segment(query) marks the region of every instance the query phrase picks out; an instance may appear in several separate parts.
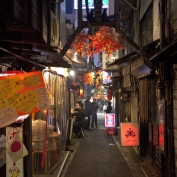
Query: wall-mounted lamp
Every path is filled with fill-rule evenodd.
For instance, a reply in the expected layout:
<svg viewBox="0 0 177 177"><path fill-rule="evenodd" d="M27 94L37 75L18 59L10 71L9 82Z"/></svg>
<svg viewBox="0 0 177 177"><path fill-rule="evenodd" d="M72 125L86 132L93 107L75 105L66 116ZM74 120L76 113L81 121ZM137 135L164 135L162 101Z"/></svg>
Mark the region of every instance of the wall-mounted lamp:
<svg viewBox="0 0 177 177"><path fill-rule="evenodd" d="M74 76L75 72L72 70L70 70L69 73L70 76Z"/></svg>
<svg viewBox="0 0 177 177"><path fill-rule="evenodd" d="M75 74L75 71L71 69L69 70L68 71L68 76L71 78L73 78Z"/></svg>

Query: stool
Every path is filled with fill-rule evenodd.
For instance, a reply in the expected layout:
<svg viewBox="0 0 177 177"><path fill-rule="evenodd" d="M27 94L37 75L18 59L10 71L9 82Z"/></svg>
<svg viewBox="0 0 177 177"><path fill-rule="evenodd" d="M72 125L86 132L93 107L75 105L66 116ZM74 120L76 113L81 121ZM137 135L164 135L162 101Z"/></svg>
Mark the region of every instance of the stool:
<svg viewBox="0 0 177 177"><path fill-rule="evenodd" d="M34 174L34 167L35 169L37 165L36 158L36 154L41 153L42 155L43 151L33 151L32 154L32 170ZM48 150L45 150L45 161L44 172L47 173L48 163Z"/></svg>
<svg viewBox="0 0 177 177"><path fill-rule="evenodd" d="M90 137L86 130L86 126L88 119L88 117L83 118L85 119L85 122L81 128L80 126L80 131L77 136L78 138L81 133L83 134L81 135L85 138L83 139L89 139Z"/></svg>

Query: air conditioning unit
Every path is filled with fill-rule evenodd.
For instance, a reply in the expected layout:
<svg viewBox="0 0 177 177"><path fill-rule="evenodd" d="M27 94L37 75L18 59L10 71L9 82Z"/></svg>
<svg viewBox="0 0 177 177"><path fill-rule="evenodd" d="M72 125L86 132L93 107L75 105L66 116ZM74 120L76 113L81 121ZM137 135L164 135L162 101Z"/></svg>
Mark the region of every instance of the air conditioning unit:
<svg viewBox="0 0 177 177"><path fill-rule="evenodd" d="M146 60L142 57L140 57L138 58L131 63L131 68L130 75L134 76L135 77L139 77L141 76L150 74L150 73L152 70L152 63L151 65L150 61Z"/></svg>
<svg viewBox="0 0 177 177"><path fill-rule="evenodd" d="M59 23L55 16L53 12L51 12L51 40L50 45L53 46L58 46L59 42Z"/></svg>

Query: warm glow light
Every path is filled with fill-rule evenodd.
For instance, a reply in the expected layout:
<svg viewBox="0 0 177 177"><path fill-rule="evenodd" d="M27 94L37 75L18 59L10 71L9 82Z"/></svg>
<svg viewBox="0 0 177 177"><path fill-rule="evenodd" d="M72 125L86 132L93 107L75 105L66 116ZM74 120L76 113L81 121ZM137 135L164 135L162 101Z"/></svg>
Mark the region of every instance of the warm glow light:
<svg viewBox="0 0 177 177"><path fill-rule="evenodd" d="M83 91L84 93L83 89L80 89L80 96L82 99L83 95Z"/></svg>
<svg viewBox="0 0 177 177"><path fill-rule="evenodd" d="M90 73L92 74L90 75L95 76L95 73L93 72Z"/></svg>
<svg viewBox="0 0 177 177"><path fill-rule="evenodd" d="M70 70L69 72L70 76L74 76L74 74L75 74L73 70Z"/></svg>
<svg viewBox="0 0 177 177"><path fill-rule="evenodd" d="M105 114L105 127L115 127L115 114Z"/></svg>
<svg viewBox="0 0 177 177"><path fill-rule="evenodd" d="M121 138L121 142L122 146L139 146L139 131L138 124L136 123L132 123L128 122L130 123L120 123Z"/></svg>

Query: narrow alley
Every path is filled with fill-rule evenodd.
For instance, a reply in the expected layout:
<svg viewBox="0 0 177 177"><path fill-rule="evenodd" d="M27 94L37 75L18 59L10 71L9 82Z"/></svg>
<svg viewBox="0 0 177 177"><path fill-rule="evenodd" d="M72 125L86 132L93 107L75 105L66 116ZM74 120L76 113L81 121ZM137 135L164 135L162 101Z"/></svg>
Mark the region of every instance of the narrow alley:
<svg viewBox="0 0 177 177"><path fill-rule="evenodd" d="M147 162L141 162L139 157L136 153L131 150L127 148L121 148L117 136L106 135L106 129L104 125L104 113L98 113L98 121L99 129L95 128L89 131L86 131L90 134L90 139L86 139L82 138L77 139L73 146L70 146L70 150L74 150L70 154L63 169L62 174L57 176L66 177L82 177L80 176L89 177L105 177L109 176L114 177L142 177L150 175L153 176L159 176L154 170L151 165L147 164ZM51 176L55 177L58 172L58 171Z"/></svg>

